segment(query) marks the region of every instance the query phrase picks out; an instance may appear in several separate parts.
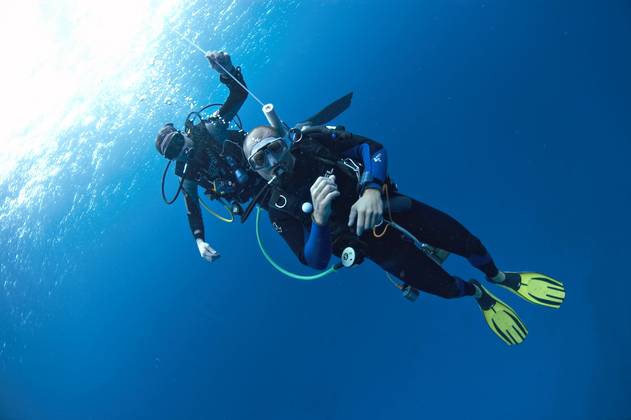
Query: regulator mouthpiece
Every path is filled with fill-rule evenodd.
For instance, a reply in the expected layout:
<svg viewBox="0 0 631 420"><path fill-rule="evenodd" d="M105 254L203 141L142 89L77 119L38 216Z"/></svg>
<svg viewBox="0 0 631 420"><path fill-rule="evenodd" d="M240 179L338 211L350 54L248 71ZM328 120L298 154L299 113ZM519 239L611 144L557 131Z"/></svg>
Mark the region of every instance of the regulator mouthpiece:
<svg viewBox="0 0 631 420"><path fill-rule="evenodd" d="M284 137L287 135L287 131L284 125L276 113L275 109L273 104L270 103L263 105L262 110L268 122L277 132L280 137Z"/></svg>

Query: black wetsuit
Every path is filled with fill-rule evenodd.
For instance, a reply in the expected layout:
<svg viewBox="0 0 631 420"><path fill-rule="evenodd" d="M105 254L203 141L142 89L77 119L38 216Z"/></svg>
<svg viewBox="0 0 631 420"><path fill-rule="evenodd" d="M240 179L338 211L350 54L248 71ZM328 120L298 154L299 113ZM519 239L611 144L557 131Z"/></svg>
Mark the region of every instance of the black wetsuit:
<svg viewBox="0 0 631 420"><path fill-rule="evenodd" d="M195 143L194 153L187 162L177 162L175 171L178 176L185 176L182 186L190 229L195 238L205 240L205 231L198 197L198 186L201 186L209 199L220 199L229 205L233 203L243 203L248 201L263 182L248 166L241 149L245 133L241 131L227 129L229 123L235 116L247 98L247 92L230 77L221 75L219 80L229 88L229 96L221 108L208 119L203 120L198 124L189 126L189 135ZM246 84L238 66L232 73L244 86Z"/></svg>
<svg viewBox="0 0 631 420"><path fill-rule="evenodd" d="M315 229L321 237L319 241L328 245L330 252L339 257L345 247L352 246L364 256L403 281L420 290L446 298L451 298L474 294L473 286L459 278L449 274L421 250L407 237L390 225L383 234L384 225L378 228L378 238L372 231L366 232L359 238L347 225L350 209L359 197L358 179L353 172L345 169L346 165L334 161L345 155L346 151L362 143L367 143L374 149L382 146L372 140L340 130L325 130L306 136L291 148L296 160L293 172L282 177L268 197L267 205L270 219L276 231L280 234L303 264L310 265L305 257L306 243ZM389 218L388 201L392 212L392 220L416 236L419 241L464 257L473 265L489 277L497 276L498 271L492 259L481 242L456 220L444 213L398 192L390 180L386 179L389 200L384 194L384 216ZM318 177L332 173L336 175L336 182L341 195L332 203L332 212L327 227L323 228L314 224L310 216L301 211L302 202L311 202L310 187Z"/></svg>

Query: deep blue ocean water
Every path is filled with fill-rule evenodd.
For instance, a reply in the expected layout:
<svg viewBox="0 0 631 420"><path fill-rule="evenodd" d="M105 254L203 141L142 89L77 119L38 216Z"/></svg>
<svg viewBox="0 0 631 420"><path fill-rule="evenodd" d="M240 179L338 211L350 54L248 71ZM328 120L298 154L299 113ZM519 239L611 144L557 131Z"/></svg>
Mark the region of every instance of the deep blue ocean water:
<svg viewBox="0 0 631 420"><path fill-rule="evenodd" d="M147 3L145 8L122 7L114 19L101 19L86 6L74 9L35 4L48 31L15 47L32 51L45 42L44 58L34 62L32 81L43 80L39 73L57 74L32 96L8 98L36 105L19 114L2 136L0 195L0 419L434 419L631 419L631 323L630 286L626 265L630 251L631 180L628 163L631 152L631 4L627 1L423 1L419 2L335 1L223 1ZM191 108L225 99L227 92L201 55L168 28L182 32L206 49L226 49L242 68L249 87L263 100L274 103L285 122L295 123L349 90L354 92L353 106L334 122L378 140L388 148L391 173L402 191L453 215L484 241L502 270L541 271L566 282L567 299L560 311L537 307L501 290L496 293L519 312L531 332L523 345L509 348L491 333L472 299L446 300L423 294L415 304L406 301L371 262L315 282L297 282L278 273L264 260L255 242L254 223L226 225L206 216L207 239L223 256L212 265L201 260L189 231L182 200L168 208L160 199L160 179L165 163L153 146L156 132L168 120L180 125ZM270 253L286 267L307 274L266 222L263 234ZM247 128L265 123L259 105L250 98L240 113ZM453 274L481 279L481 275L454 255L445 264ZM102 30L93 38L77 38L87 24ZM121 38L127 26L133 27L132 38ZM104 48L118 41L112 53Z"/></svg>

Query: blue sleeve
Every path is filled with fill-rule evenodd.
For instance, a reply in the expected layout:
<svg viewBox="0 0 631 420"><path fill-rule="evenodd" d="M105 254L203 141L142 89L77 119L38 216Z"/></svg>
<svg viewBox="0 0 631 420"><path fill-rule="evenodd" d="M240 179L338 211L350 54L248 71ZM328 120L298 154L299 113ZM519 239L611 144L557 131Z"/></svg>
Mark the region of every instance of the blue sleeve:
<svg viewBox="0 0 631 420"><path fill-rule="evenodd" d="M375 184L378 188L380 187L379 183L383 184L385 182L387 175L387 153L384 147L379 148L372 153L370 145L366 143L362 143L344 152L342 156L357 160L361 160L364 166L364 171L369 172L377 182L372 183L367 185Z"/></svg>
<svg viewBox="0 0 631 420"><path fill-rule="evenodd" d="M326 268L331 256L331 238L329 225L321 226L312 221L310 235L309 236L304 247L304 257L308 266L318 269L322 269Z"/></svg>
<svg viewBox="0 0 631 420"><path fill-rule="evenodd" d="M387 176L387 152L385 148L382 148L374 152L371 156L369 153L367 153L370 163L369 167L374 179L378 180L382 185L385 181Z"/></svg>

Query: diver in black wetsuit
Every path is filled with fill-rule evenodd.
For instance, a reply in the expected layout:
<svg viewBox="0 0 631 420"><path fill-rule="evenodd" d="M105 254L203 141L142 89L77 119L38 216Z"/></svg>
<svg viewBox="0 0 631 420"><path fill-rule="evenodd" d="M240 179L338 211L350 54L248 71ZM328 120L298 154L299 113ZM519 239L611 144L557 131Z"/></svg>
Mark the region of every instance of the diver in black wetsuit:
<svg viewBox="0 0 631 420"><path fill-rule="evenodd" d="M285 139L271 126L260 126L249 132L244 143L244 152L250 166L269 182L269 192L263 200L274 228L283 238L302 263L318 269L326 268L331 254L340 256L345 248L350 246L358 252L359 259L368 258L385 270L415 288L444 298L475 297L489 326L507 344L520 344L525 338L528 331L515 312L475 280L467 281L451 275L417 246L421 242L464 257L485 275L488 280L506 287L531 302L558 308L566 295L561 282L536 273L505 273L499 270L481 241L449 215L398 192L395 185L387 176L387 154L382 145L372 140L346 131L340 127L306 126L292 129Z"/></svg>
<svg viewBox="0 0 631 420"><path fill-rule="evenodd" d="M241 205L250 199L262 181L248 166L241 149L245 133L241 130L228 130L229 124L237 114L247 97L247 93L233 78L224 72L229 71L240 83L245 84L240 67L234 67L228 54L224 52L209 52L205 55L213 68L220 73L220 81L228 87L229 95L224 104L208 118L204 118L198 113L191 113L187 119L185 132L180 132L171 124L166 124L158 133L155 145L159 153L168 159L176 162L175 173L181 180L181 190L184 194L189 225L202 258L210 262L220 257L219 253L206 242L204 226L199 201L198 186L202 187L206 196L212 200L221 200L230 210L233 216L242 213ZM201 122L194 124L190 119L191 114L199 118Z"/></svg>

